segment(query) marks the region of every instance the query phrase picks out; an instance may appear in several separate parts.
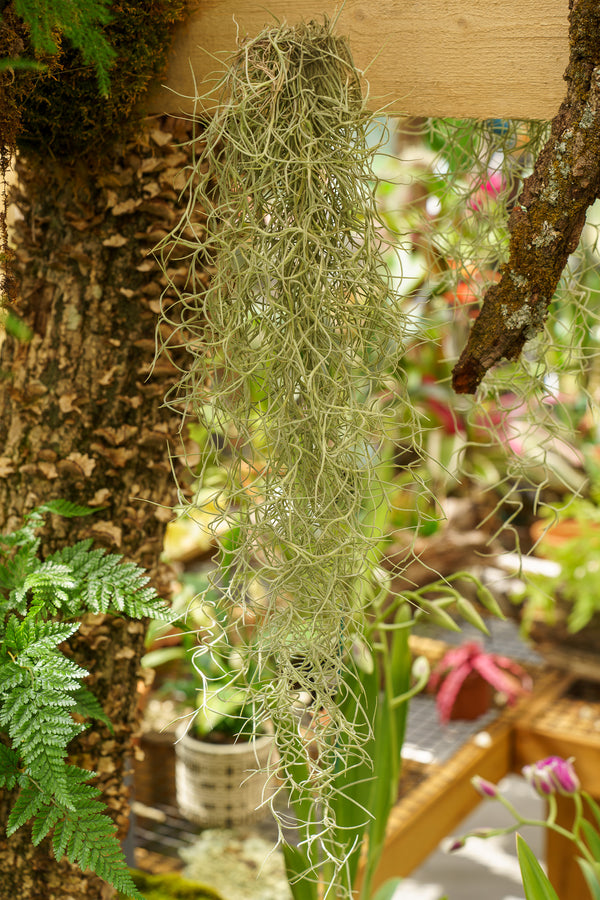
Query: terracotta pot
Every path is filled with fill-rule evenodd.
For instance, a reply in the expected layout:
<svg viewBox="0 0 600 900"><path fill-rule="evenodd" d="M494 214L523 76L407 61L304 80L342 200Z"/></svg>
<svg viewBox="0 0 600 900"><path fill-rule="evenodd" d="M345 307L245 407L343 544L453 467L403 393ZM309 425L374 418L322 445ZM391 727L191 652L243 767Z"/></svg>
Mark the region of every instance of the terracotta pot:
<svg viewBox="0 0 600 900"><path fill-rule="evenodd" d="M541 539L541 542L537 550L540 555L544 555L545 548L549 548L561 546L567 541L582 536L582 525L578 520L572 519L567 519L559 520L554 524L549 524L548 520L544 519L540 519L533 522L530 528L530 533L533 541L536 542ZM587 524L587 528L597 528L598 526Z"/></svg>
<svg viewBox="0 0 600 900"><path fill-rule="evenodd" d="M456 698L450 714L450 720L474 720L487 712L492 707L494 692L492 687L477 671L472 671L466 678Z"/></svg>
<svg viewBox="0 0 600 900"><path fill-rule="evenodd" d="M141 753L136 753L134 761L134 799L148 806L174 806L176 801L175 788L175 755L174 748L175 736L173 732L159 732L152 731L141 734L138 743Z"/></svg>

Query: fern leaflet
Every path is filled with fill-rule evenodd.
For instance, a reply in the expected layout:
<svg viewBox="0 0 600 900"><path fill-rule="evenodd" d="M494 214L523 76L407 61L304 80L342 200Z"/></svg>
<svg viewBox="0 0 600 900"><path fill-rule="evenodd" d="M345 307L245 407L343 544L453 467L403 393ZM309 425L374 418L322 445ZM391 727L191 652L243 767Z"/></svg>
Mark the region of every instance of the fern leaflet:
<svg viewBox="0 0 600 900"><path fill-rule="evenodd" d="M98 701L82 682L89 673L61 651L61 645L79 629L79 619L86 611L168 619L166 607L149 583L147 575L133 563L123 563L122 557L92 548L92 541L86 540L41 559L38 531L49 513L71 516L90 514L90 509L56 500L27 514L20 530L0 537L0 731L0 786L9 790L20 788L8 819L7 834L11 834L30 820L34 845L50 834L55 855L91 870L125 894L141 897L130 877L111 819L105 814L97 788L86 783L93 774L66 763L70 742L87 727L74 719L73 713L111 725Z"/></svg>

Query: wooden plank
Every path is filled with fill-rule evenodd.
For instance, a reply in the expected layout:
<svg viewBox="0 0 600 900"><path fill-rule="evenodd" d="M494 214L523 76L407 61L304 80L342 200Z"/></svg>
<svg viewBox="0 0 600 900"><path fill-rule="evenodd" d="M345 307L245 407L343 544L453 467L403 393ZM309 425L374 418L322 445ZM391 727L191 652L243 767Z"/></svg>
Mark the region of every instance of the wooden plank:
<svg viewBox="0 0 600 900"><path fill-rule="evenodd" d="M510 770L512 717L502 716L485 729L490 735L490 746L481 747L472 739L447 762L440 766L432 766L432 774L401 801L392 811L388 825L385 848L376 874L374 885L375 889L390 877L406 877L438 846L480 802L482 798L471 785L471 777L479 775L495 783L501 780Z"/></svg>
<svg viewBox="0 0 600 900"><path fill-rule="evenodd" d="M600 719L600 703L573 700L566 697L568 689L575 680L575 675L562 673L562 677L558 675L535 697L535 704L523 709L523 714L518 717L514 729L514 747L513 768L518 772L523 766L554 755L566 758L575 757L576 770L583 787L594 796L600 797L600 732L596 729ZM585 714L580 718L580 711Z"/></svg>
<svg viewBox="0 0 600 900"><path fill-rule="evenodd" d="M432 764L429 776L394 807L389 818L384 851L375 878L375 888L390 877L406 877L438 846L440 841L451 833L482 799L471 785L471 778L477 774L495 784L510 772L518 770L515 761L514 738L515 728L526 724L564 692L572 678L561 672L541 670L536 676L533 694L524 696L514 707L509 707L485 728L490 740L483 744L473 737L445 764ZM417 650L431 658L437 658L442 642L412 637L411 642L413 653Z"/></svg>
<svg viewBox="0 0 600 900"><path fill-rule="evenodd" d="M568 0L345 0L335 31L348 36L357 67L368 70L371 109L386 107L390 113L424 116L528 118L549 119L555 114L566 90L562 78L568 59ZM164 88L157 87L150 95L149 113L189 114L193 109L194 77L203 94L215 69L223 70L223 63L214 59L214 54L229 55L235 49L237 36L254 36L276 19L292 23L335 16L340 0L203 0L193 3L189 18L178 27Z"/></svg>
<svg viewBox="0 0 600 900"><path fill-rule="evenodd" d="M571 841L549 829L546 832L546 855L548 877L561 900L579 900L590 896L578 862L576 849ZM572 827L574 816L574 805L571 798L556 795L557 811L556 823L567 830ZM584 817L588 819L592 825L597 826L593 816L586 806L584 810Z"/></svg>
<svg viewBox="0 0 600 900"><path fill-rule="evenodd" d="M584 789L594 796L600 797L600 734L596 737L560 734L556 734L548 730L532 727L518 726L515 730L514 768L520 771L523 766L551 756L559 756L567 759L571 757L575 757L575 765L578 776Z"/></svg>

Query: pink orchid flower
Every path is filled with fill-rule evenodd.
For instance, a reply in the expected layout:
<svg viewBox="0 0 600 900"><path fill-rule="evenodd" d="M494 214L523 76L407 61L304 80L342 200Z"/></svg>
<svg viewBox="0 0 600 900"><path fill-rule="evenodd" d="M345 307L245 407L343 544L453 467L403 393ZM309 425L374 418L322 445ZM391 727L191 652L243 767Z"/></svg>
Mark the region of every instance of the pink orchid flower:
<svg viewBox="0 0 600 900"><path fill-rule="evenodd" d="M522 769L522 773L525 778L542 797L557 793L565 795L571 795L577 793L581 785L573 767L574 757L565 760L561 757L555 756L550 756Z"/></svg>

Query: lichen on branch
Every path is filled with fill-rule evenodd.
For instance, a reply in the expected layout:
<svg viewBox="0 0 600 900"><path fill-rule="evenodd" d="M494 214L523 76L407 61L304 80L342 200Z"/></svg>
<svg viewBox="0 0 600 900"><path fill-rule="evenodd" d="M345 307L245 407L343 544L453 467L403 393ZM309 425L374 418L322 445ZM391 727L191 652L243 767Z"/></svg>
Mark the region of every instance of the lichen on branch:
<svg viewBox="0 0 600 900"><path fill-rule="evenodd" d="M500 281L490 287L485 296L480 314L475 322L466 345L453 372L453 385L456 393L475 393L486 373L503 358L510 360L518 358L525 343L542 330L549 306L570 254L577 248L587 212L600 193L600 7L596 0L570 0L570 60L564 77L568 84L567 95L552 123L550 136L512 210L508 225L510 236L509 258L502 268Z"/></svg>

